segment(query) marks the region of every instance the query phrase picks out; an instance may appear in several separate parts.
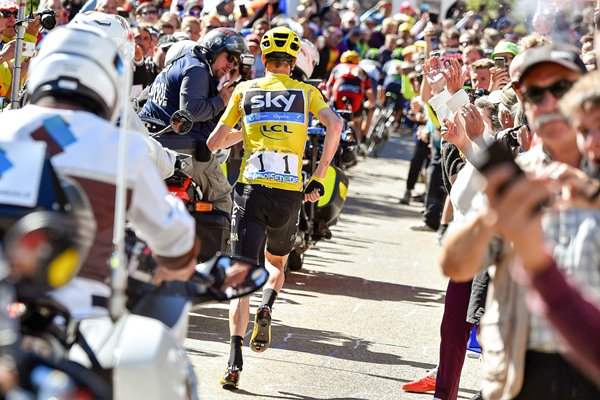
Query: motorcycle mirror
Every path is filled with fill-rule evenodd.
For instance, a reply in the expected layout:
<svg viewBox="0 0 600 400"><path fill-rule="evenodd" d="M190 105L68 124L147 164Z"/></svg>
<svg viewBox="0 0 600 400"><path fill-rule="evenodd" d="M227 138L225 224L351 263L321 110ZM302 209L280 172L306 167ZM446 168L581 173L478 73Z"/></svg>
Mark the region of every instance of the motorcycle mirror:
<svg viewBox="0 0 600 400"><path fill-rule="evenodd" d="M192 279L199 284L209 286L207 291L211 296L220 301L229 300L236 298L245 296L261 288L266 282L269 276L267 271L264 267L259 265L253 260L245 258L228 256L217 253L211 260L197 265L195 274Z"/></svg>
<svg viewBox="0 0 600 400"><path fill-rule="evenodd" d="M170 127L176 134L183 135L187 134L192 128L194 122L192 116L189 111L182 109L175 111L172 115L170 119Z"/></svg>

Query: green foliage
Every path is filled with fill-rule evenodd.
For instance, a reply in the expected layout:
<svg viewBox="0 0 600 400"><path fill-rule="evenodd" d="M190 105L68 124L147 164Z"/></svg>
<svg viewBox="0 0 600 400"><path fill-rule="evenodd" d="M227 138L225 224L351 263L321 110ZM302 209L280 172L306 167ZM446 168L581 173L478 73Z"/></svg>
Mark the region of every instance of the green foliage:
<svg viewBox="0 0 600 400"><path fill-rule="evenodd" d="M469 10L479 10L482 5L487 13L491 13L496 11L498 4L502 2L506 4L514 4L515 0L506 0L502 1L494 0L466 0L467 5Z"/></svg>

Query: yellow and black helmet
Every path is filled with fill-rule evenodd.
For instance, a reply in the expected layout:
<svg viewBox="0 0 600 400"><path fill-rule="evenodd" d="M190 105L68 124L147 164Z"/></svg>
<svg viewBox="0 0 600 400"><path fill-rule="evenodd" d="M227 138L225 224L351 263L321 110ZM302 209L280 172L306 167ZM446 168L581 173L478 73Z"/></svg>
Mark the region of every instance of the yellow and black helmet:
<svg viewBox="0 0 600 400"><path fill-rule="evenodd" d="M295 58L301 50L301 44L298 35L290 29L286 27L276 27L266 32L261 39L260 46L262 53L266 55L271 53L278 52L285 53Z"/></svg>
<svg viewBox="0 0 600 400"><path fill-rule="evenodd" d="M358 52L354 50L347 50L341 55L340 60L343 63L358 64L360 60L360 56Z"/></svg>

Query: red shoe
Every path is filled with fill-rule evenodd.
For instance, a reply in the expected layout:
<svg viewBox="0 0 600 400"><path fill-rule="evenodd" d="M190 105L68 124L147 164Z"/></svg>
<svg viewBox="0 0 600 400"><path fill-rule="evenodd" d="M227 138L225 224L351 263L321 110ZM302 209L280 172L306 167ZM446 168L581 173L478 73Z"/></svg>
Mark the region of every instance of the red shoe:
<svg viewBox="0 0 600 400"><path fill-rule="evenodd" d="M436 385L436 379L435 375L427 375L414 381L403 384L401 388L403 391L419 393L424 393L428 392L435 391Z"/></svg>

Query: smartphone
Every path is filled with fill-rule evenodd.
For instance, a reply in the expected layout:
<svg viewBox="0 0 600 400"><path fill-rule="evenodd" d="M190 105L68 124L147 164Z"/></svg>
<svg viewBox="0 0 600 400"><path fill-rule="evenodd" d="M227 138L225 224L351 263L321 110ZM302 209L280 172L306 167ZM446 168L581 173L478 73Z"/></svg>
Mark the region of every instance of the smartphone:
<svg viewBox="0 0 600 400"><path fill-rule="evenodd" d="M504 57L495 57L494 59L494 63L495 67L502 69L505 69L506 67L506 58Z"/></svg>
<svg viewBox="0 0 600 400"><path fill-rule="evenodd" d="M516 179L525 174L514 159L513 153L504 145L499 141L495 141L483 151L470 157L471 162L476 169L484 175L488 173L494 168L504 164L511 166L514 171L514 173L510 180L500 187L497 194L500 194L510 186L510 183L515 181Z"/></svg>
<svg viewBox="0 0 600 400"><path fill-rule="evenodd" d="M241 16L241 17L245 18L248 17L248 12L245 5L240 3L239 8Z"/></svg>
<svg viewBox="0 0 600 400"><path fill-rule="evenodd" d="M433 24L437 24L439 20L439 14L430 12L429 15L430 20Z"/></svg>

